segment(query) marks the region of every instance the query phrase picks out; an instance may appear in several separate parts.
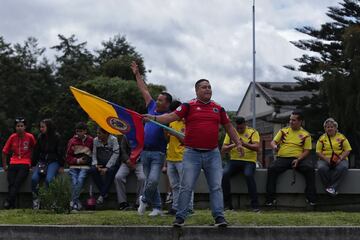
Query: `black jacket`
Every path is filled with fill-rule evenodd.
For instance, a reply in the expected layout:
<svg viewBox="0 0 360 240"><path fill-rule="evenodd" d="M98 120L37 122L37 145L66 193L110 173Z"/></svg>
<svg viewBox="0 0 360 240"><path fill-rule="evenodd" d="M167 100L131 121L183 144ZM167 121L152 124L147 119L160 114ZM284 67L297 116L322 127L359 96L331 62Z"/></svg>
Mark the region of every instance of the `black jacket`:
<svg viewBox="0 0 360 240"><path fill-rule="evenodd" d="M63 153L64 151L63 146L61 142L60 135L57 133L53 134L55 135L39 134L37 141L37 142L33 151L33 166L36 166L39 161L44 162L50 163L55 161L59 162L60 166L64 166L64 158Z"/></svg>

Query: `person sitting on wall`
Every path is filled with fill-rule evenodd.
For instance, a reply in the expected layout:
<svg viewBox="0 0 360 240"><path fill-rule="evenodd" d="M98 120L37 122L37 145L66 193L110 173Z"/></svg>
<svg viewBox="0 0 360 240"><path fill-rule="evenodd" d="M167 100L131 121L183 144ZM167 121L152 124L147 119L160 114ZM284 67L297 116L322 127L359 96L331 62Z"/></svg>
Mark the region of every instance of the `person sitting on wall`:
<svg viewBox="0 0 360 240"><path fill-rule="evenodd" d="M120 151L119 144L117 138L109 133L105 130L99 127L98 126L97 135L93 141L92 164L89 174L92 176L94 182L98 189L100 193L99 197L97 199L97 204L103 204L108 195L109 190L114 180L117 171L119 167L119 160L118 162ZM105 177L103 180L103 176Z"/></svg>
<svg viewBox="0 0 360 240"><path fill-rule="evenodd" d="M143 193L144 186L145 180L145 175L143 170L143 166L139 158L135 165L130 161L131 149L128 141L125 135L123 135L121 141L120 147L121 151L120 159L121 163L120 167L117 172L114 180L116 188L118 202L119 206L119 210L128 210L131 208L129 203L127 200L126 191L126 187L127 177L132 171L136 175L137 181L137 195L135 203L135 208L137 208L139 204L139 198Z"/></svg>
<svg viewBox="0 0 360 240"><path fill-rule="evenodd" d="M16 208L16 197L22 185L26 179L29 173L30 168L32 164L32 152L36 143L34 136L30 133L26 132L26 123L25 119L21 117L17 117L15 120L15 130L16 132L11 135L6 142L2 152L2 162L4 171L7 173L8 189L8 196L5 201L3 205L5 209ZM7 159L11 152L11 155L9 165Z"/></svg>
<svg viewBox="0 0 360 240"><path fill-rule="evenodd" d="M325 133L321 136L317 142L316 147L316 152L319 157L318 166L318 172L327 193L332 196L336 196L338 194L337 189L344 177L347 173L349 164L348 161L348 156L352 149L346 137L342 134L338 132L338 124L333 118L329 118L325 120L324 125Z"/></svg>
<svg viewBox="0 0 360 240"><path fill-rule="evenodd" d="M230 160L225 166L223 172L222 185L224 200L224 205L225 209L233 210L231 195L231 186L230 181L231 177L238 173L242 171L245 176L248 190L250 196L251 202L251 207L254 212L260 212L258 200L257 188L254 176L256 168L257 152L259 149L259 143L260 139L258 131L254 129L247 126L244 117L237 117L235 121L238 136L241 141L244 148L244 155L240 156L238 152L235 148L235 144L230 141L230 137L226 134L222 148L222 152L225 153L230 152Z"/></svg>
<svg viewBox="0 0 360 240"><path fill-rule="evenodd" d="M306 183L305 194L307 203L312 206L316 206L316 199L315 176L314 164L312 163L311 159L307 158L312 147L311 136L306 130L302 128L303 117L301 112L295 110L290 116L289 127L282 128L276 135L271 143L271 147L277 152L277 158L270 165L268 169L267 182L267 188L266 186L267 193L265 205L268 206L274 206L276 203L276 189L277 177L282 173L288 169L295 169L305 176Z"/></svg>
<svg viewBox="0 0 360 240"><path fill-rule="evenodd" d="M82 206L79 198L83 185L88 173L92 160L93 138L89 135L87 133L88 128L86 124L82 122L78 122L75 127L75 134L69 141L67 146L66 157L66 161L69 166L69 174L71 178L72 189L70 206L73 211L77 211L81 210Z"/></svg>

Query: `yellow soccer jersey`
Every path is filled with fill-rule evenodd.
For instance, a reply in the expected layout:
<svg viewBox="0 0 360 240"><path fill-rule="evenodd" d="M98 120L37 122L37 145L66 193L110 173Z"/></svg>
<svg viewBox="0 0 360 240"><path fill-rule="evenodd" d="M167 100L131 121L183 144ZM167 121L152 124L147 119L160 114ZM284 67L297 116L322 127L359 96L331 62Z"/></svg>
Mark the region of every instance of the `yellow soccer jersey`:
<svg viewBox="0 0 360 240"><path fill-rule="evenodd" d="M257 152L244 147L244 154L241 158L236 148L231 149L230 154L230 159L233 160L241 160L245 161L256 162L257 158ZM258 131L252 128L248 127L247 126L243 134L240 134L237 132L238 137L241 138L242 141L246 143L259 143L260 138L259 135ZM223 144L230 144L231 142L230 138L228 134L226 134Z"/></svg>
<svg viewBox="0 0 360 240"><path fill-rule="evenodd" d="M171 135L170 136L170 137L167 149L167 158L165 159L172 161L182 161L183 158L184 146L175 136ZM170 124L169 126L175 130L183 133L185 132L185 125L183 121L181 120L179 121L175 121L171 123Z"/></svg>
<svg viewBox="0 0 360 240"><path fill-rule="evenodd" d="M352 149L348 141L344 135L340 133L336 133L334 137L330 137L332 146L335 153L338 155L342 154L345 151L351 151ZM316 152L318 153L322 153L326 157L330 158L332 154L332 151L328 136L326 133L321 136L317 142L316 147Z"/></svg>
<svg viewBox="0 0 360 240"><path fill-rule="evenodd" d="M277 156L282 157L295 157L295 158L299 157L302 153L304 149L311 150L312 147L311 138L310 134L305 130L301 128L298 130L293 130L289 127L285 127L280 130L273 139L279 147L279 152L278 150Z"/></svg>

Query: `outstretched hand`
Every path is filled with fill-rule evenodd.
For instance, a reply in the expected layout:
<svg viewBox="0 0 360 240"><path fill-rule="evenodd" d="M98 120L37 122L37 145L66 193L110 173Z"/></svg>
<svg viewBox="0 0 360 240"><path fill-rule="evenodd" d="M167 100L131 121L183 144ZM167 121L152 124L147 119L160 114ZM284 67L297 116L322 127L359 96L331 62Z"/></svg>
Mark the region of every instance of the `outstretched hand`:
<svg viewBox="0 0 360 240"><path fill-rule="evenodd" d="M142 114L143 120L145 122L147 122L151 120L154 120L154 116L149 114Z"/></svg>

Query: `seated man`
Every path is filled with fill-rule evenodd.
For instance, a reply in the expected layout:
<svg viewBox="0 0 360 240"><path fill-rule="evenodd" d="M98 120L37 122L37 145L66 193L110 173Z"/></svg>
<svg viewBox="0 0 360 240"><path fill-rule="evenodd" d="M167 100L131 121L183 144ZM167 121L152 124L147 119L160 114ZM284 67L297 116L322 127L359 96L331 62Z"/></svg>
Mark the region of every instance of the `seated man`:
<svg viewBox="0 0 360 240"><path fill-rule="evenodd" d="M289 126L281 129L276 135L271 143L271 147L277 152L276 160L271 163L268 169L267 184L267 189L266 206L272 206L276 204L276 183L278 175L279 175L288 169L295 169L305 176L306 184L305 193L306 197L306 201L312 206L316 205L316 199L315 176L314 165L311 160L306 158L312 148L311 137L309 133L301 127L303 119L301 112L293 112L290 117Z"/></svg>
<svg viewBox="0 0 360 240"><path fill-rule="evenodd" d="M127 210L131 208L127 200L126 193L126 185L125 187L127 177L131 172L135 173L137 180L137 194L135 206L137 209L139 198L143 192L145 177L142 163L139 161L136 162L136 165L132 164L129 158L130 156L131 149L127 140L123 134L121 141L120 150L121 148L121 154L120 159L121 163L120 167L115 176L115 180L114 180L116 188L117 196L120 210Z"/></svg>
<svg viewBox="0 0 360 240"><path fill-rule="evenodd" d="M231 188L230 181L231 177L238 173L242 171L245 176L248 190L250 196L251 202L251 207L254 212L258 212L260 210L258 201L257 188L254 176L256 168L257 152L259 149L259 133L254 129L247 126L243 117L237 117L235 121L236 123L236 128L238 136L241 141L244 148L244 155L240 156L238 152L235 148L235 144L230 141L230 137L226 134L223 145L221 149L223 153L230 152L230 160L224 168L223 172L222 185L224 200L224 205L225 209L233 210L231 195Z"/></svg>
<svg viewBox="0 0 360 240"><path fill-rule="evenodd" d="M118 159L120 150L117 138L109 133L105 130L99 127L97 131L97 137L94 138L93 147L92 161L92 165L89 173L91 174L92 178L100 193L99 197L97 199L97 204L103 204L104 200L108 197L108 193L111 186L114 180L117 171L119 167Z"/></svg>
<svg viewBox="0 0 360 240"><path fill-rule="evenodd" d="M86 177L90 168L93 145L93 138L87 134L87 126L84 122L80 122L76 124L75 130L75 134L69 141L67 146L66 155L66 161L69 166L69 174L71 178L72 189L72 193L70 205L73 211L77 211L81 209L82 205L79 199L82 188Z"/></svg>

